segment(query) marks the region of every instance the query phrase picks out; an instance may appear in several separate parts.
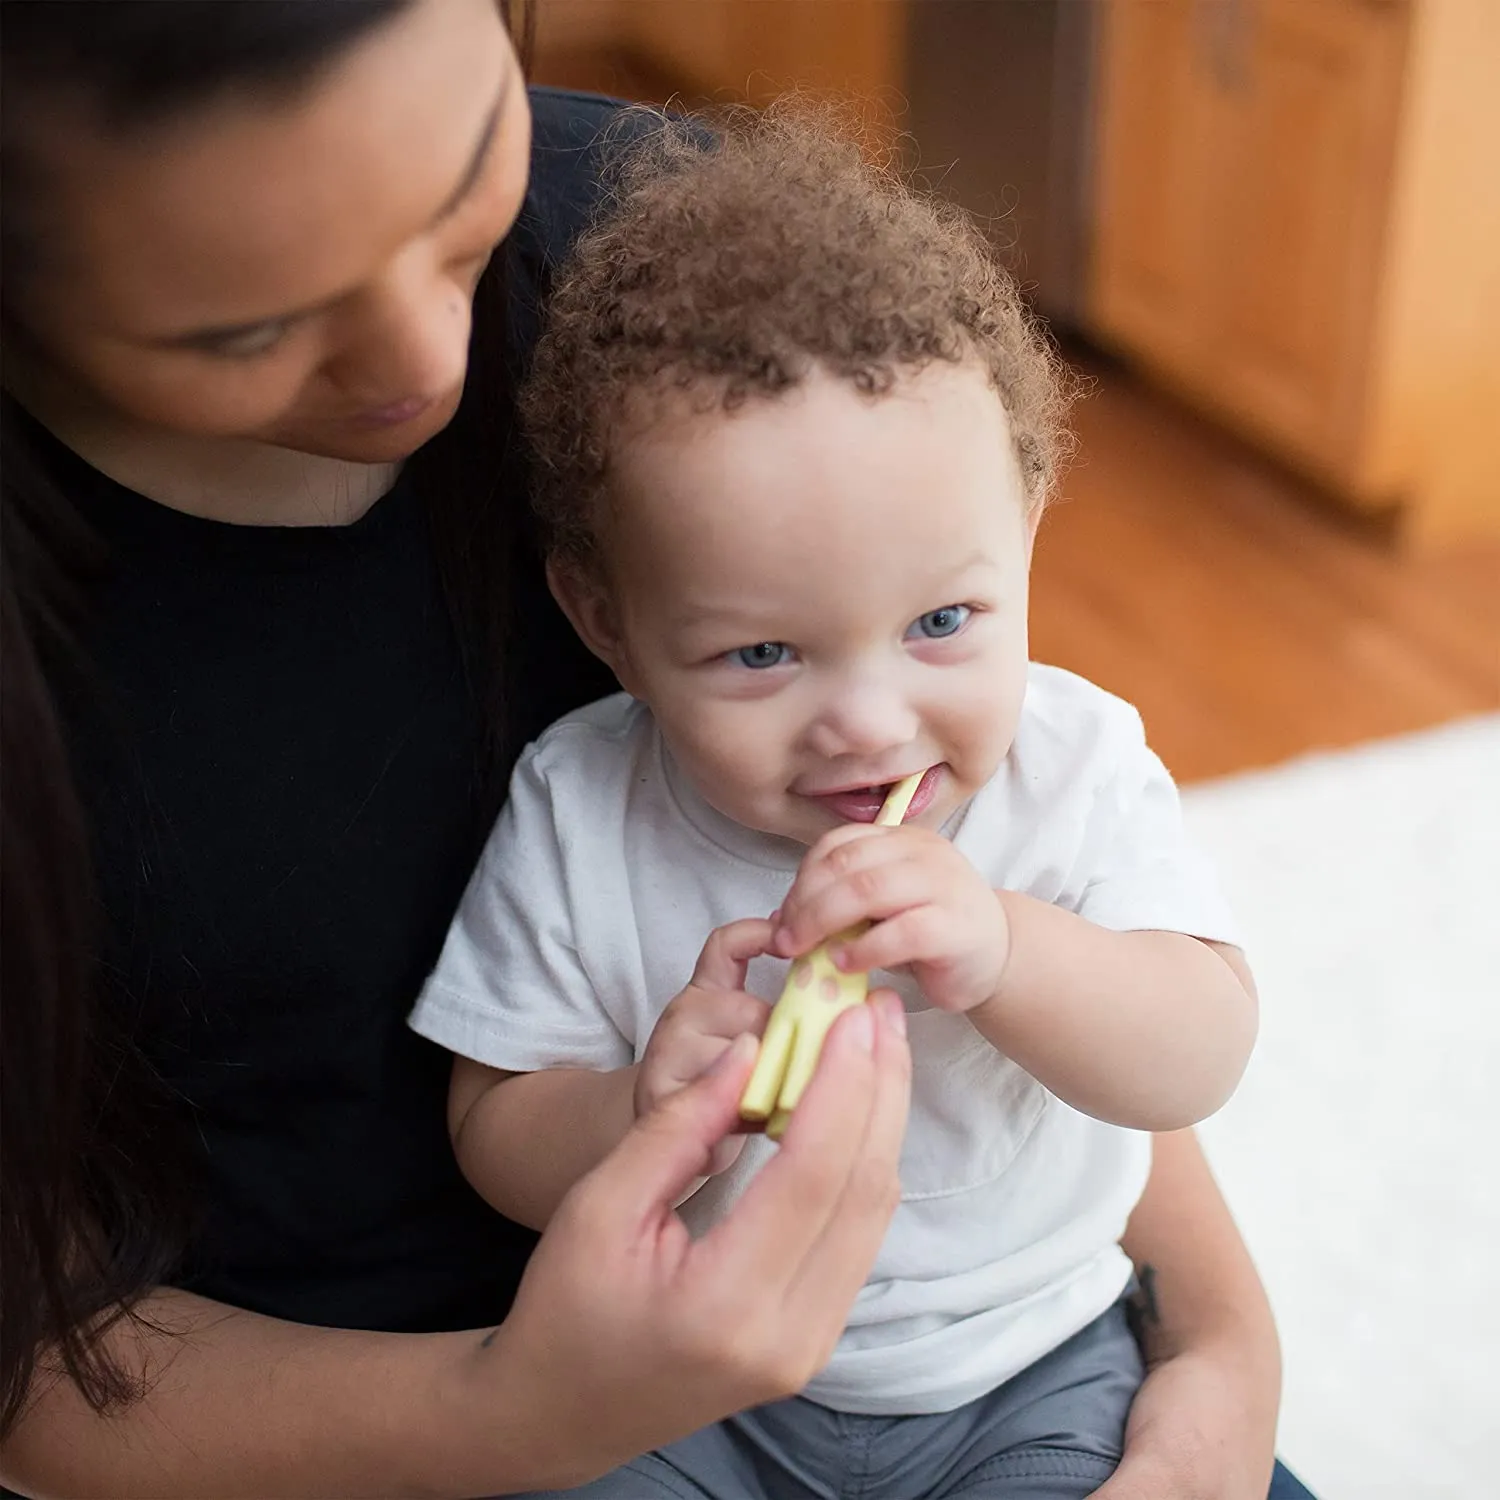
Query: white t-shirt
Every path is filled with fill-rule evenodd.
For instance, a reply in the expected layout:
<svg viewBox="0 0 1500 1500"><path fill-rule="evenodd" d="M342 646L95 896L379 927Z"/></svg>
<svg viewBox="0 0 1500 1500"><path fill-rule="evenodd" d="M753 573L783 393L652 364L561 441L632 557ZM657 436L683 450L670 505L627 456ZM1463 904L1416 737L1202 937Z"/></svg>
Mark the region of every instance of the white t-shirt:
<svg viewBox="0 0 1500 1500"><path fill-rule="evenodd" d="M568 1065L612 1070L640 1059L660 1011L686 985L708 932L731 919L768 914L782 902L803 852L800 846L747 830L711 809L674 766L648 711L622 693L555 723L520 759L506 805L411 1019L414 1029L454 1052L509 1071ZM913 1107L901 1162L902 1202L833 1359L806 1395L838 1410L881 1415L945 1412L978 1397L1051 1351L1119 1297L1130 1271L1118 1241L1149 1172L1149 1136L1096 1121L1064 1104L982 1038L965 1017L930 1009L907 977L878 974L905 997L914 1062ZM1116 930L1161 929L1235 943L1234 927L1210 873L1185 842L1174 783L1146 744L1137 711L1079 677L1057 669L1033 665L1014 746L995 777L944 829L992 886L1028 893ZM695 1233L719 1216L776 1147L752 1137L731 1170L711 1180L680 1208ZM763 957L751 963L748 989L771 1001L779 994L786 964Z"/></svg>

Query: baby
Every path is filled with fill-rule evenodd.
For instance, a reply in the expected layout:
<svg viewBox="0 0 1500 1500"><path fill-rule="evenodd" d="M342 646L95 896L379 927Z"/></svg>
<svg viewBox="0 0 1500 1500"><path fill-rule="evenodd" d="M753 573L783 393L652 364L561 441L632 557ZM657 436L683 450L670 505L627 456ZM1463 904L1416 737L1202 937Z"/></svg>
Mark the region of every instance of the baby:
<svg viewBox="0 0 1500 1500"><path fill-rule="evenodd" d="M495 1208L536 1227L642 1114L764 1021L791 959L867 920L836 958L902 994L915 1066L900 1208L834 1357L802 1397L745 1413L571 1494L781 1500L838 1493L855 1477L863 1495L1085 1496L1111 1474L1141 1370L1121 1304L1131 1270L1118 1242L1149 1171L1149 1132L1189 1126L1222 1104L1245 1066L1256 1026L1252 985L1214 881L1185 842L1175 789L1129 706L1071 673L1028 663L1028 573L1036 527L1060 466L1065 400L1053 359L976 230L804 116L775 112L733 123L713 143L671 126L630 162L608 212L560 274L524 401L555 597L626 691L564 718L530 748L411 1024L456 1053L449 1121L462 1170ZM775 1147L757 1136L725 1143L680 1212L696 1234L714 1222ZM873 826L888 787L919 771L923 779L902 827Z"/></svg>

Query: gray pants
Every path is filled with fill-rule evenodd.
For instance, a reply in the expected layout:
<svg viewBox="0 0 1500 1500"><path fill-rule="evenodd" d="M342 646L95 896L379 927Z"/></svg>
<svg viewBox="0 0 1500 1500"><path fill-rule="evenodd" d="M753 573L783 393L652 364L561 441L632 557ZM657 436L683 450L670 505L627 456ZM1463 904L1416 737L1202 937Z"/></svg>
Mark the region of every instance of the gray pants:
<svg viewBox="0 0 1500 1500"><path fill-rule="evenodd" d="M752 1409L635 1461L581 1488L548 1493L574 1500L950 1500L1072 1500L1089 1495L1111 1475L1121 1455L1126 1415L1143 1376L1139 1353L1118 1304L1049 1355L987 1395L952 1412L926 1416L870 1417L837 1412L800 1398Z"/></svg>

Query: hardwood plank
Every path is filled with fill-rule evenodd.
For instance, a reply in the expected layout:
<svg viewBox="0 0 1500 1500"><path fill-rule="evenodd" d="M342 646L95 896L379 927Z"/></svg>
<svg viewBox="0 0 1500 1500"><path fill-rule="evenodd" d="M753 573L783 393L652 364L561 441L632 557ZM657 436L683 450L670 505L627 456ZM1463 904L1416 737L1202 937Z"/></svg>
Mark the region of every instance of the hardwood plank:
<svg viewBox="0 0 1500 1500"><path fill-rule="evenodd" d="M1211 776L1500 707L1500 545L1484 541L1426 555L1407 555L1389 531L1337 512L1279 467L1107 364L1091 365L1098 385L1076 413L1082 452L1039 539L1033 593L1033 654L1079 671L1137 703L1162 758L1185 780Z"/></svg>

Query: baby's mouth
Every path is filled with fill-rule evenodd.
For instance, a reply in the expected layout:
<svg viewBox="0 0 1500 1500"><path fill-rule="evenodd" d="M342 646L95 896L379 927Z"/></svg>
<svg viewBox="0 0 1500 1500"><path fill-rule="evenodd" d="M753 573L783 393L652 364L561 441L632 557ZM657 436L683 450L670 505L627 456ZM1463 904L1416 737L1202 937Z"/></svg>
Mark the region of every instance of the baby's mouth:
<svg viewBox="0 0 1500 1500"><path fill-rule="evenodd" d="M831 792L806 794L813 800L844 821L855 822L874 822L888 795L897 782L888 782L846 788ZM933 800L942 771L942 766L932 766L926 770L906 815L907 821L919 814Z"/></svg>

